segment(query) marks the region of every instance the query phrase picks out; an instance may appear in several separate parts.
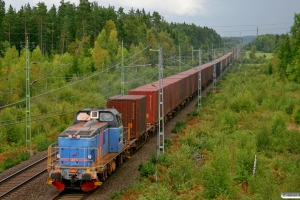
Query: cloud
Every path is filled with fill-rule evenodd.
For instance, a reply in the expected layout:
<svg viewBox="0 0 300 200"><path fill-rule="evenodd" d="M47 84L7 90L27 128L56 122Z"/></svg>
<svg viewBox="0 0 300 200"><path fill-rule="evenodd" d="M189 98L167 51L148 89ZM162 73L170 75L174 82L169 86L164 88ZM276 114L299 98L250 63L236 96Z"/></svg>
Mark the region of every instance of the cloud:
<svg viewBox="0 0 300 200"><path fill-rule="evenodd" d="M112 0L110 1L106 1L109 2L111 6L112 5L120 4L122 7L127 8L141 9L144 8L146 12L150 11L151 12L156 11L160 13L160 14L164 13L164 15L192 16L201 15L205 13L204 7L204 3L208 1L209 0L150 0L147 1L143 0L132 0L122 1L116 0Z"/></svg>

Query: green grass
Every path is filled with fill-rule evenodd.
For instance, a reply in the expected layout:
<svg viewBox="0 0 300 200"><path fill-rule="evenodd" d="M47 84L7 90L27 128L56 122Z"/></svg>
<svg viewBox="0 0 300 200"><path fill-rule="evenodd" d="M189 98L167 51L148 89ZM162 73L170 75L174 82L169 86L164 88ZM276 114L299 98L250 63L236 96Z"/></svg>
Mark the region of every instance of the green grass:
<svg viewBox="0 0 300 200"><path fill-rule="evenodd" d="M300 157L299 110L297 102L299 85L288 82L280 82L276 75L267 75L268 64L243 64L243 70L233 67L218 87L216 93L211 93L202 109L200 114L191 114L193 124L185 126L184 122L178 122L175 127L178 136L166 150L164 155L160 156L155 167L158 171L158 183L151 182L151 178L143 177L136 187L125 190L117 199L128 199L132 198L141 199L280 199L280 192L299 190L300 186L299 177ZM255 154L257 158L256 172L253 176L253 166ZM146 166L144 170L148 173L153 166ZM244 75L247 70L247 76Z"/></svg>
<svg viewBox="0 0 300 200"><path fill-rule="evenodd" d="M257 57L262 57L268 60L273 58L273 53L266 53L262 52L258 52L254 55ZM245 54L245 58L249 59L250 51L246 51Z"/></svg>

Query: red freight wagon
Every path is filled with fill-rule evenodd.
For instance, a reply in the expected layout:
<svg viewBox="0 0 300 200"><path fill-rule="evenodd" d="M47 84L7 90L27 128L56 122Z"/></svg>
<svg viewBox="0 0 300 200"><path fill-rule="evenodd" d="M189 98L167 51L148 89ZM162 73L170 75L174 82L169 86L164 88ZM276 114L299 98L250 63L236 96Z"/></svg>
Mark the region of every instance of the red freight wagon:
<svg viewBox="0 0 300 200"><path fill-rule="evenodd" d="M130 138L133 139L138 139L139 135L143 134L146 130L146 96L142 95L118 95L116 96L110 97L107 101L107 108L114 108L119 111L122 115L122 120L123 126L131 128L130 129Z"/></svg>
<svg viewBox="0 0 300 200"><path fill-rule="evenodd" d="M211 80L212 82L213 76L214 67L212 63L207 63L201 66L202 71L201 72L201 82L203 87L206 87L209 82L210 84Z"/></svg>
<svg viewBox="0 0 300 200"><path fill-rule="evenodd" d="M197 68L193 68L184 72L181 73L188 74L191 82L191 94L192 94L197 91L198 87L198 78L199 80L198 70Z"/></svg>
<svg viewBox="0 0 300 200"><path fill-rule="evenodd" d="M182 99L182 94L179 92L182 91L182 86L181 81L182 81L181 79L177 79L173 78L169 79L169 77L168 77L164 79L163 80L164 85L166 83L170 84L171 90L171 97L170 95L171 103L171 110L173 110L182 102L181 97Z"/></svg>
<svg viewBox="0 0 300 200"><path fill-rule="evenodd" d="M184 76L186 80L186 85L184 85L184 88L186 92L185 99L187 99L194 91L193 92L193 87L194 81L192 80L192 76L189 72L188 74L187 71L182 72L177 74L179 76Z"/></svg>
<svg viewBox="0 0 300 200"><path fill-rule="evenodd" d="M127 93L130 95L145 95L146 97L146 123L149 124L155 124L158 120L158 96L159 92L158 88L155 87L149 88L149 86L142 86L131 90Z"/></svg>
<svg viewBox="0 0 300 200"><path fill-rule="evenodd" d="M173 75L167 78L170 79L181 79L180 81L182 86L181 87L179 93L180 91L181 96L180 98L181 102L188 98L190 94L190 80L188 79L188 75L180 74L175 74L177 75Z"/></svg>
<svg viewBox="0 0 300 200"><path fill-rule="evenodd" d="M172 91L171 92L172 87L171 87L170 83L166 82L163 81L163 97L164 111L164 115L165 115L172 111L171 99L171 95ZM150 87L154 87L159 88L159 81L155 81L157 82L154 82L150 84L145 85L145 87L149 86Z"/></svg>
<svg viewBox="0 0 300 200"><path fill-rule="evenodd" d="M226 55L222 57L222 71L224 71L227 66L227 56Z"/></svg>

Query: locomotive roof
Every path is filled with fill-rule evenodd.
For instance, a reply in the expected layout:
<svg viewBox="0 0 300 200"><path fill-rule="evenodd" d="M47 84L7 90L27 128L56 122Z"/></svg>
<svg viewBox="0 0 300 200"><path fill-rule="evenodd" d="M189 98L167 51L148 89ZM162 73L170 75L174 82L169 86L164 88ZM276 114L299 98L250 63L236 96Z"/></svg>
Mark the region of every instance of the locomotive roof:
<svg viewBox="0 0 300 200"><path fill-rule="evenodd" d="M80 122L76 124L69 127L60 134L59 137L73 137L79 136L85 138L93 137L95 135L99 133L99 128L104 129L105 129L108 127L108 123L106 122L100 122L96 120L89 120L91 121L84 122Z"/></svg>
<svg viewBox="0 0 300 200"><path fill-rule="evenodd" d="M77 112L79 113L79 112L94 111L99 111L110 112L115 115L121 114L115 109L113 108L85 108Z"/></svg>

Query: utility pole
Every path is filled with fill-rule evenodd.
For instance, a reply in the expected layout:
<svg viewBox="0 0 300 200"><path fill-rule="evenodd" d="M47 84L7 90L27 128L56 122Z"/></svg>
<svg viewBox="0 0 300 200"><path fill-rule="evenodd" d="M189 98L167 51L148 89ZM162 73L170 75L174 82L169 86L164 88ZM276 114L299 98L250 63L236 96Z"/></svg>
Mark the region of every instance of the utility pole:
<svg viewBox="0 0 300 200"><path fill-rule="evenodd" d="M216 91L216 69L215 54L215 50L213 50L214 54L213 61L214 66L213 79L213 89L215 93Z"/></svg>
<svg viewBox="0 0 300 200"><path fill-rule="evenodd" d="M198 74L198 110L200 110L202 106L201 99L201 92L202 88L201 81L201 70L202 72L201 65L201 50L199 47L199 50L194 50L199 52L199 59Z"/></svg>
<svg viewBox="0 0 300 200"><path fill-rule="evenodd" d="M122 54L121 69L121 95L124 95L124 60L123 45L123 39L122 41Z"/></svg>
<svg viewBox="0 0 300 200"><path fill-rule="evenodd" d="M179 72L181 72L181 49L179 44Z"/></svg>
<svg viewBox="0 0 300 200"><path fill-rule="evenodd" d="M164 154L164 112L163 95L163 64L162 51L162 47L160 47L159 52L159 126L158 143L158 155L162 154L160 153Z"/></svg>
<svg viewBox="0 0 300 200"><path fill-rule="evenodd" d="M30 105L30 71L29 54L29 48L28 39L28 35L27 33L26 40L26 48L25 46L26 54L26 91L26 148L28 151L28 142L29 144L29 151L31 152L32 149L31 144L31 122Z"/></svg>
<svg viewBox="0 0 300 200"><path fill-rule="evenodd" d="M194 53L194 49L192 45L192 67L193 65L193 59L194 55L193 57ZM196 51L196 50L195 49L195 51Z"/></svg>
<svg viewBox="0 0 300 200"><path fill-rule="evenodd" d="M159 55L158 53L159 59L158 57L159 63L159 74L158 72L159 78L159 85L158 89L159 93L158 98L159 105L158 106L158 114L159 112L158 120L159 118L158 125L157 146L157 158L160 154L164 154L164 113L163 94L163 64L162 51L162 47L159 48L159 50L153 50L150 46L150 51L158 51Z"/></svg>

